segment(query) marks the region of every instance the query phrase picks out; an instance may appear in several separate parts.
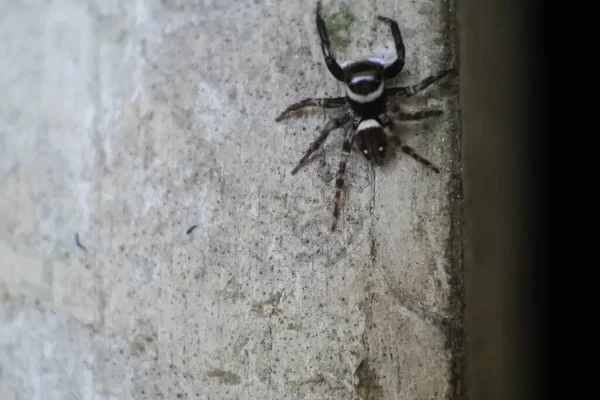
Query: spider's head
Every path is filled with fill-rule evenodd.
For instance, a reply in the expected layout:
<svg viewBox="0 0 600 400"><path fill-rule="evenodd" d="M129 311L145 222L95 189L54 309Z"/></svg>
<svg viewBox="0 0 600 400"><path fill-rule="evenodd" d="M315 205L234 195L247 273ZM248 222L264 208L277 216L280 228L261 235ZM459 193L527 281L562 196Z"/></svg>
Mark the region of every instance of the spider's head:
<svg viewBox="0 0 600 400"><path fill-rule="evenodd" d="M361 103L367 103L377 99L382 95L384 88L384 64L373 60L357 61L344 67L344 71L345 75L344 80L346 93L351 100Z"/></svg>
<svg viewBox="0 0 600 400"><path fill-rule="evenodd" d="M357 141L358 147L366 159L380 166L382 165L385 157L388 145L388 139L381 125L375 119L369 119L361 122L357 129L358 143Z"/></svg>

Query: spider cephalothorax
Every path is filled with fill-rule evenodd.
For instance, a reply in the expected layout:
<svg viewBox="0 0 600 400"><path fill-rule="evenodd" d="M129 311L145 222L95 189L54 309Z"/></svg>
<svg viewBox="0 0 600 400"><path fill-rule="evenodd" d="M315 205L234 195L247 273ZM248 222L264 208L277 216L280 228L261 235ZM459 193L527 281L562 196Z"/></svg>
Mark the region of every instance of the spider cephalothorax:
<svg viewBox="0 0 600 400"><path fill-rule="evenodd" d="M386 154L388 143L388 138L384 132L382 127L376 119L366 119L359 123L356 136L357 146L364 156L368 160L379 166L383 165L383 161Z"/></svg>
<svg viewBox="0 0 600 400"><path fill-rule="evenodd" d="M393 62L387 64L380 60L373 58L339 64L331 54L330 43L325 23L320 14L321 5L318 1L316 12L316 23L321 43L322 52L329 71L336 79L344 84L345 96L334 98L311 98L305 99L288 107L275 121L280 121L294 111L311 106L315 106L328 109L335 108L343 108L344 112L339 117L330 119L322 129L320 134L305 153L291 173L295 174L304 165L312 153L319 149L332 131L352 123L351 129L346 129L342 149L342 155L336 175L332 230L335 230L339 216L341 192L343 187L347 159L353 146L359 150L367 160L375 165L382 165L390 142L396 143L402 151L439 173L439 169L391 134L393 121L387 114L387 103L390 99L411 96L421 91L448 74L452 70L446 70L434 76L429 76L416 85L405 87L386 88L385 81L397 76L403 68L405 61L405 49L398 25L394 20L380 16L376 18L390 26L394 40L397 57ZM441 110L429 110L410 113L401 110L394 117L398 120L418 120L441 115Z"/></svg>

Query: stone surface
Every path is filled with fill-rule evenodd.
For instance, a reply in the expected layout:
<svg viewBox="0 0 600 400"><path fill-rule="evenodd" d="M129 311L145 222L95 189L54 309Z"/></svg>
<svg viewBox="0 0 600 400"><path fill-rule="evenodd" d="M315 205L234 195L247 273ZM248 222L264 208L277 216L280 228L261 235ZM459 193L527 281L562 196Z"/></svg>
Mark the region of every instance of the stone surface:
<svg viewBox="0 0 600 400"><path fill-rule="evenodd" d="M293 177L289 172L332 112L315 110L276 124L274 118L288 105L305 97L342 96L342 86L330 76L323 61L314 22L314 2L183 1L33 0L0 3L0 153L0 398L7 399L453 399L460 392L461 356L458 350L461 295L458 207L458 123L456 88L451 78L406 102L406 109L441 108L446 114L434 120L402 123L404 140L443 169L438 176L400 153L383 168L374 171L357 152L349 160L346 196L337 233L330 232L332 198L342 136L337 130L310 164ZM334 51L340 61L365 57L395 58L390 28L374 19L379 13L399 21L407 49L406 66L394 85L410 85L453 64L454 12L442 1L399 2L364 0L352 3L324 2L323 11L337 46Z"/></svg>

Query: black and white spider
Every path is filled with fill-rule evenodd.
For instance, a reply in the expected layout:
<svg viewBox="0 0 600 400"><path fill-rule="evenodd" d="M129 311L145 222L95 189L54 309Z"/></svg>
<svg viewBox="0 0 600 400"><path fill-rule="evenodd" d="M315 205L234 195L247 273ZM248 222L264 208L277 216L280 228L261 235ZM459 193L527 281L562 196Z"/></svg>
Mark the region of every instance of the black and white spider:
<svg viewBox="0 0 600 400"><path fill-rule="evenodd" d="M336 176L332 231L336 229L340 211L340 199L343 186L347 159L354 145L367 160L376 165L382 165L390 140L399 146L401 150L438 173L439 169L398 138L391 135L392 119L387 115L388 99L412 96L444 77L453 70L446 70L436 75L428 77L416 85L405 87L385 88L385 81L397 76L405 65L405 48L399 27L396 21L382 16L376 18L390 26L394 40L397 56L396 60L386 65L383 61L372 58L346 62L340 65L331 54L330 43L324 20L321 16L321 4L319 0L316 10L316 23L321 42L322 53L330 73L339 81L344 83L346 96L333 98L307 98L288 107L276 120L278 123L293 112L306 107L314 106L329 109L345 107L341 117L330 119L322 129L319 136L310 146L291 173L295 175L306 162L312 153L319 149L333 130L346 126L352 121L344 136L341 158ZM418 120L441 115L442 110L428 110L411 113L400 111L394 118L400 120Z"/></svg>

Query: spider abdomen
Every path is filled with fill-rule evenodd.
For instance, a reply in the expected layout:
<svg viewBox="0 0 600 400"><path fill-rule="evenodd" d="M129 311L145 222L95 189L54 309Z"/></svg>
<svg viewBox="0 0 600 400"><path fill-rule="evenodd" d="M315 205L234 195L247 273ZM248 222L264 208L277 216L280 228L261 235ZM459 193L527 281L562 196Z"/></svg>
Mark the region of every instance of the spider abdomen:
<svg viewBox="0 0 600 400"><path fill-rule="evenodd" d="M382 64L368 60L363 60L351 63L344 68L344 81L348 98L354 102L363 104L371 102L378 99L383 95L384 87L384 79L383 74L384 68Z"/></svg>

